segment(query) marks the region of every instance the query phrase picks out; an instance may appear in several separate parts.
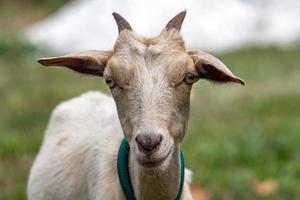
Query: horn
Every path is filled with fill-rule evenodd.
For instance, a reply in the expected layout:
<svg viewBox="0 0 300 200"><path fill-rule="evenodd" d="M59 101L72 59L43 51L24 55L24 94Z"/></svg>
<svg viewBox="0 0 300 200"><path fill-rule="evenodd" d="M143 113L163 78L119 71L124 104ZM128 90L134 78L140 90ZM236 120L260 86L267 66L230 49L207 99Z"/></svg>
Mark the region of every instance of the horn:
<svg viewBox="0 0 300 200"><path fill-rule="evenodd" d="M168 30L172 29L173 28L174 28L179 31L180 31L183 21L186 15L186 11L187 10L183 11L178 14L169 21L165 28Z"/></svg>
<svg viewBox="0 0 300 200"><path fill-rule="evenodd" d="M130 25L122 16L117 13L114 13L112 14L117 24L119 33L123 30L125 29L132 30L131 26Z"/></svg>

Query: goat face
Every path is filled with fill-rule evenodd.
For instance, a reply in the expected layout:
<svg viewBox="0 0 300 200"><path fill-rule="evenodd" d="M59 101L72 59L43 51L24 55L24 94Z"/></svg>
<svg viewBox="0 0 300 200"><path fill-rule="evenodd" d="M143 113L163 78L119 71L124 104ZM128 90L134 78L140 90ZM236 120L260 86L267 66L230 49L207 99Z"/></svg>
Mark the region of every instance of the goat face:
<svg viewBox="0 0 300 200"><path fill-rule="evenodd" d="M109 86L116 103L119 116L125 137L129 140L132 148L133 148L138 160L141 164L148 165L164 160L172 150L174 143L178 144L183 138L187 125L189 110L189 99L192 83L197 80L197 75L192 58L185 52L184 43L178 31L163 31L160 36L150 39L145 39L130 31L124 30L120 34L115 46L114 55L110 58L104 71L104 77Z"/></svg>
<svg viewBox="0 0 300 200"><path fill-rule="evenodd" d="M173 18L159 36L152 38L145 38L140 36L132 30L128 22L118 14L114 14L120 32L113 51L91 51L58 57L39 59L40 63L47 66L64 66L79 72L89 74L103 76L106 82L109 87L116 104L119 117L124 134L130 145L132 154L143 167L159 167L167 159L174 149L177 149L185 134L188 122L190 97L191 87L198 79L203 78L219 82L235 82L244 84L243 81L231 73L229 69L220 61L211 55L200 51L186 51L183 40L180 34L180 28L186 12L182 12Z"/></svg>

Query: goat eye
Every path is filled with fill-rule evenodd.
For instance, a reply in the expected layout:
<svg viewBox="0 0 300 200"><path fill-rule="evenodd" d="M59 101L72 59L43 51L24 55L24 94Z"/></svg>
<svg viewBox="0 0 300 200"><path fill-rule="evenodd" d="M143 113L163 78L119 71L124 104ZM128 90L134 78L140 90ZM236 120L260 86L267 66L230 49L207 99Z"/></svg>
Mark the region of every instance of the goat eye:
<svg viewBox="0 0 300 200"><path fill-rule="evenodd" d="M115 84L112 78L106 78L105 81L107 85L111 88L115 86Z"/></svg>
<svg viewBox="0 0 300 200"><path fill-rule="evenodd" d="M186 75L184 79L184 81L188 84L192 84L198 80L200 78L196 75L194 74L190 74L190 73Z"/></svg>

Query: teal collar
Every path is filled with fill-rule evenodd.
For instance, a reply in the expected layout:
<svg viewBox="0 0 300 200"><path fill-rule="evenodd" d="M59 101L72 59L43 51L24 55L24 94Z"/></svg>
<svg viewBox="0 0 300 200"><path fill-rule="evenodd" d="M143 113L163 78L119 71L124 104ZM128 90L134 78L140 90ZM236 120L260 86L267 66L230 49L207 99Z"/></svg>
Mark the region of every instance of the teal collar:
<svg viewBox="0 0 300 200"><path fill-rule="evenodd" d="M123 139L120 145L119 152L118 151L117 165L118 175L122 190L127 200L136 200L131 182L129 174L128 162L129 146L129 145L126 139ZM175 200L180 200L183 189L185 173L184 161L184 157L182 151L180 151L180 155L181 173L181 177L179 189Z"/></svg>

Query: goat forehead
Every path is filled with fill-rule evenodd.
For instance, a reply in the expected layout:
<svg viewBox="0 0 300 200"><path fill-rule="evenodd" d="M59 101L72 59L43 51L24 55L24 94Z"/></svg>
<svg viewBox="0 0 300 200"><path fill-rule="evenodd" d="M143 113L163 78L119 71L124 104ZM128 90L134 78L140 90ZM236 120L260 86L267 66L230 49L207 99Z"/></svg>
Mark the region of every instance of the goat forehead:
<svg viewBox="0 0 300 200"><path fill-rule="evenodd" d="M115 44L115 48L114 49L116 54L119 54L131 56L143 56L145 57L159 54L163 52L174 51L185 51L185 47L183 39L178 31L163 31L159 36L151 38L147 38L143 37L136 33L132 31L124 30L120 34Z"/></svg>
<svg viewBox="0 0 300 200"><path fill-rule="evenodd" d="M178 62L181 66L185 62L186 62L188 58L186 52L182 51L175 50L171 48L167 49L167 50L162 47L162 45L158 44L146 46L140 43L137 45L132 45L129 47L125 47L121 49L115 54L114 59L122 66L117 67L122 67L126 69L135 68L146 68L150 71L160 68L159 70L167 69L171 65L177 65Z"/></svg>
<svg viewBox="0 0 300 200"><path fill-rule="evenodd" d="M140 36L134 32L125 30L120 33L115 45L113 60L112 58L109 65L110 70L115 78L131 80L135 77L142 80L141 82L152 80L156 82L158 81L167 80L171 76L176 75L180 77L184 70L188 60L183 41L179 33L175 32L168 33L162 32L159 36L152 38L145 38Z"/></svg>

